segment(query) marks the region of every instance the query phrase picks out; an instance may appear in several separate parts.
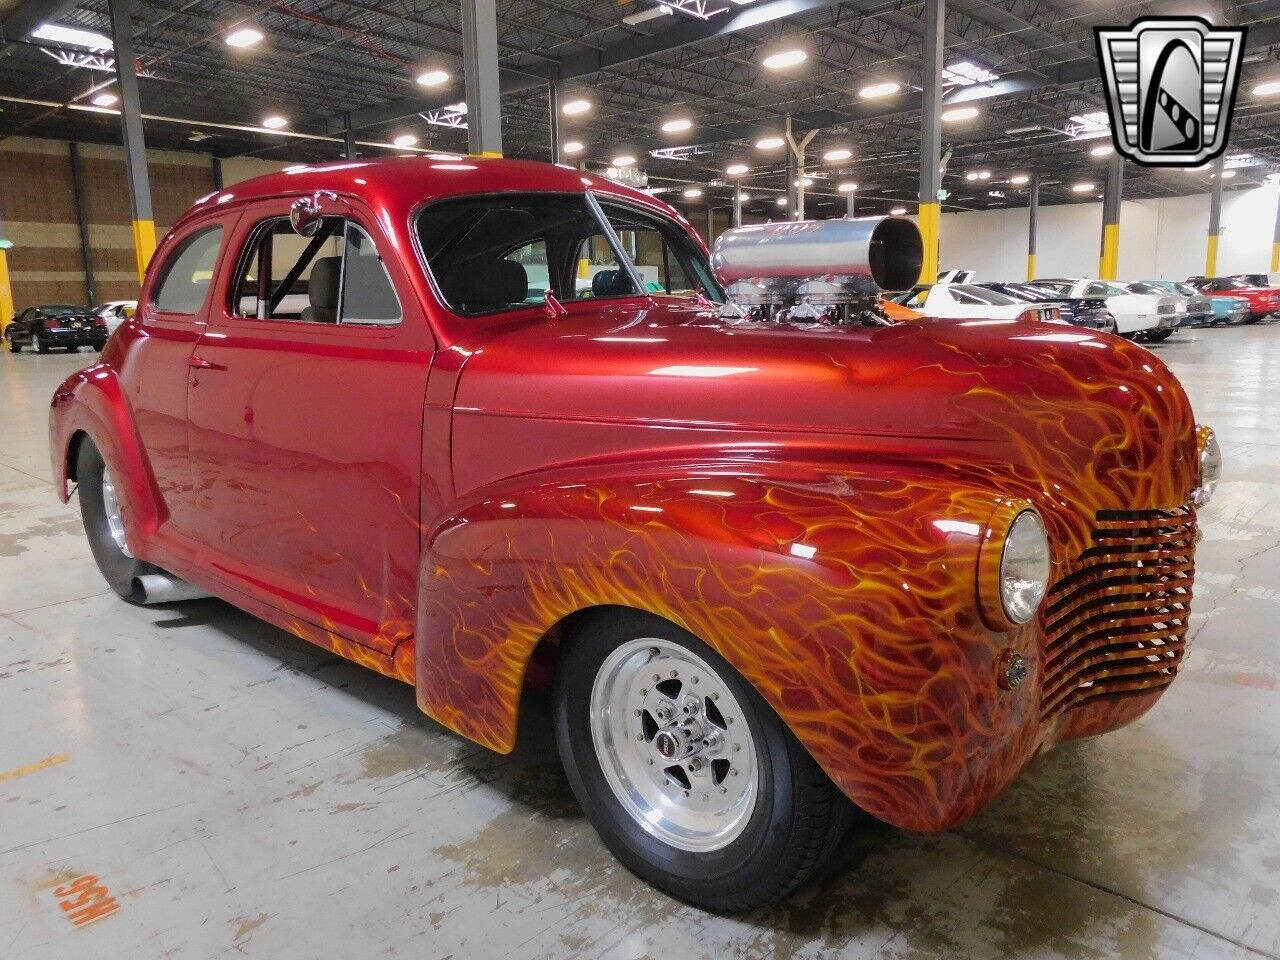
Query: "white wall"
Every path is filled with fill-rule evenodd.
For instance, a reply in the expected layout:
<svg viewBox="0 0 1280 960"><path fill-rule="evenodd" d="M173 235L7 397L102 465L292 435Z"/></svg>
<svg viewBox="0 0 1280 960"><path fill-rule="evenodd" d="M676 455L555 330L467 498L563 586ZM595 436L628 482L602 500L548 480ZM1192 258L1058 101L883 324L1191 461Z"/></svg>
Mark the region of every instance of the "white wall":
<svg viewBox="0 0 1280 960"><path fill-rule="evenodd" d="M1121 208L1119 279L1180 279L1204 272L1209 208L1209 194L1164 199L1124 201ZM941 269L975 268L979 280L1024 279L1026 270L1027 212L1026 208L943 214L941 226ZM1222 228L1218 257L1219 274L1269 271L1280 184L1272 184L1256 189L1226 192L1223 199ZM1096 276L1098 269L1102 216L1102 203L1041 206L1039 218L1037 272L1040 276Z"/></svg>

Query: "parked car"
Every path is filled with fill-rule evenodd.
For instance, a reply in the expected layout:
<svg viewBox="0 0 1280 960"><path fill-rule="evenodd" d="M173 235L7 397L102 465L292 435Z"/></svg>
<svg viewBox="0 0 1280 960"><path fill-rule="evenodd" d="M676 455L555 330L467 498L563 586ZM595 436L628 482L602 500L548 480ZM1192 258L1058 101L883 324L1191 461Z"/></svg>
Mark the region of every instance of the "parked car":
<svg viewBox="0 0 1280 960"><path fill-rule="evenodd" d="M137 302L132 300L122 300L120 301L108 301L94 308L92 312L96 316L101 316L106 320L108 331L113 332L126 319L136 311Z"/></svg>
<svg viewBox="0 0 1280 960"><path fill-rule="evenodd" d="M1056 290L1038 287L1032 283L989 281L978 285L998 291L1020 300L1031 303L1046 303L1057 307L1062 320L1073 325L1117 333L1116 322L1102 299L1081 297L1075 298L1067 296Z"/></svg>
<svg viewBox="0 0 1280 960"><path fill-rule="evenodd" d="M726 310L704 246L677 211L645 193L585 171L526 161L413 157L291 168L201 200L166 234L149 265L137 312L109 341L101 360L56 388L49 418L53 475L63 502L75 485L90 547L108 583L135 603L212 593L320 646L415 686L418 706L458 734L502 753L514 749L524 690L549 681L555 737L572 787L605 843L631 870L673 895L717 910L745 910L784 896L822 866L859 807L900 828L942 830L986 806L1043 750L1122 726L1150 710L1179 670L1187 627L1197 520L1220 472L1218 446L1168 367L1136 345L1061 324L928 320L886 326L769 324ZM531 293L527 260L547 264L546 290ZM589 297L575 283L588 252L597 264ZM305 283L307 306L283 307L294 283Z"/></svg>
<svg viewBox="0 0 1280 960"><path fill-rule="evenodd" d="M14 353L19 353L24 346L30 346L39 353L46 353L55 348L75 351L81 346L91 346L101 351L108 335L106 321L95 316L87 307L61 304L28 307L4 328L4 337L9 350Z"/></svg>
<svg viewBox="0 0 1280 960"><path fill-rule="evenodd" d="M1280 313L1280 289L1255 285L1238 277L1221 277L1209 278L1199 277L1187 281L1205 293L1235 297L1246 300L1250 308L1245 323L1254 323L1272 314Z"/></svg>
<svg viewBox="0 0 1280 960"><path fill-rule="evenodd" d="M920 285L891 298L894 302L915 310L928 317L958 319L1004 319L1015 320L1058 321L1060 317L1057 306L1044 303L1031 303L979 285L963 283L940 282Z"/></svg>
<svg viewBox="0 0 1280 960"><path fill-rule="evenodd" d="M1032 281L1036 286L1050 288L1070 297L1102 300L1115 319L1119 334L1128 337L1170 330L1175 326L1177 302L1174 297L1157 295L1133 293L1114 283L1099 280L1083 279L1051 278Z"/></svg>
<svg viewBox="0 0 1280 960"><path fill-rule="evenodd" d="M1212 294L1209 298L1214 315L1214 319L1210 322L1210 326L1222 325L1235 325L1247 322L1250 314L1249 301L1244 298Z"/></svg>
<svg viewBox="0 0 1280 960"><path fill-rule="evenodd" d="M1210 298L1188 283L1164 279L1143 281L1126 285L1137 292L1152 292L1158 294L1167 294L1180 298L1177 313L1180 328L1208 325L1214 321L1215 315Z"/></svg>

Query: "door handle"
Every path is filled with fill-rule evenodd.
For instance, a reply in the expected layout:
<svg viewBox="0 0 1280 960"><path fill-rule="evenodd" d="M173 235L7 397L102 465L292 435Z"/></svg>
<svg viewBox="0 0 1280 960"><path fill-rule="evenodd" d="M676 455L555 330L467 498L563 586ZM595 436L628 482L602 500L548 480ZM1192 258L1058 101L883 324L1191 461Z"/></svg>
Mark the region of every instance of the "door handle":
<svg viewBox="0 0 1280 960"><path fill-rule="evenodd" d="M209 361L193 354L188 358L188 366L194 369L220 371L224 371L227 369L224 365Z"/></svg>

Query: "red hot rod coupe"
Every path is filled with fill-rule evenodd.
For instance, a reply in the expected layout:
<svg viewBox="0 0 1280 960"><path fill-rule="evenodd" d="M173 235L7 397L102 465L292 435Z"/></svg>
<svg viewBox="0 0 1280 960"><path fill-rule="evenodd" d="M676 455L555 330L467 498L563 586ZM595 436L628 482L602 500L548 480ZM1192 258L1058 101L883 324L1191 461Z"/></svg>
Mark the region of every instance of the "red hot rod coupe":
<svg viewBox="0 0 1280 960"><path fill-rule="evenodd" d="M111 338L99 362L68 379L53 395L50 448L61 498L77 486L88 540L107 581L135 603L212 593L318 645L415 686L420 708L447 727L498 752L512 750L525 683L551 676L557 741L571 785L606 844L634 872L677 897L720 910L742 910L784 896L824 864L858 808L901 828L938 831L987 805L1044 748L1132 722L1154 704L1180 667L1189 612L1197 514L1218 478L1218 446L1165 366L1145 348L1096 331L1014 321L804 324L751 317L727 304L702 244L678 212L643 193L575 169L524 162L431 155L291 168L205 197L167 234L150 265L136 312ZM890 251L873 249L862 258L883 274Z"/></svg>

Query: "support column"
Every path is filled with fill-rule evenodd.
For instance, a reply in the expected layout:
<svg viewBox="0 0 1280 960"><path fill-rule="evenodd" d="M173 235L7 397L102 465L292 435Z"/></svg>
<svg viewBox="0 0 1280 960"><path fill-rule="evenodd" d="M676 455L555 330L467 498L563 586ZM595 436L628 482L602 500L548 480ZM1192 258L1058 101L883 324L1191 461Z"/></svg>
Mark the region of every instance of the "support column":
<svg viewBox="0 0 1280 960"><path fill-rule="evenodd" d="M849 191L846 195L846 218L855 218L856 202L856 191Z"/></svg>
<svg viewBox="0 0 1280 960"><path fill-rule="evenodd" d="M224 189L224 178L221 158L214 156L212 160L211 168L213 184L215 190L220 191Z"/></svg>
<svg viewBox="0 0 1280 960"><path fill-rule="evenodd" d="M797 184L799 178L797 160L795 153L788 143L788 148L786 168L786 217L790 220L797 220L800 215L800 198ZM789 138L789 118L788 120L788 140Z"/></svg>
<svg viewBox="0 0 1280 960"><path fill-rule="evenodd" d="M84 196L83 181L78 144L72 141L69 145L69 157L83 268L88 306L93 307L98 301L92 259L92 251L89 238L86 206Z"/></svg>
<svg viewBox="0 0 1280 960"><path fill-rule="evenodd" d="M739 181L734 181L732 185L733 192L732 203L732 226L736 228L742 226L742 210L741 187ZM1278 218L1278 225L1277 229L1280 230L1280 218Z"/></svg>
<svg viewBox="0 0 1280 960"><path fill-rule="evenodd" d="M354 160L358 157L355 139L355 133L351 124L351 117L350 112L344 112L342 116L343 120L343 155L346 160Z"/></svg>
<svg viewBox="0 0 1280 960"><path fill-rule="evenodd" d="M1027 255L1027 281L1035 279L1037 271L1036 267L1039 194L1039 178L1038 173L1032 173L1030 177L1029 190L1029 227Z"/></svg>
<svg viewBox="0 0 1280 960"><path fill-rule="evenodd" d="M468 128L468 149L471 154L495 157L502 157L502 142L496 14L496 0L461 0L461 13L464 62L464 79Z"/></svg>
<svg viewBox="0 0 1280 960"><path fill-rule="evenodd" d="M1108 166L1103 205L1103 221L1100 252L1099 277L1103 280L1115 280L1118 272L1119 237L1119 219L1122 197L1123 168L1124 158L1117 150L1111 156Z"/></svg>
<svg viewBox="0 0 1280 960"><path fill-rule="evenodd" d="M563 163L563 158L561 125L562 105L562 88L559 81L553 79L548 86L549 132L551 163Z"/></svg>
<svg viewBox="0 0 1280 960"><path fill-rule="evenodd" d="M922 23L923 36L921 142L919 204L919 226L923 240L923 256L920 282L935 282L939 271L940 209L939 193L941 186L941 105L944 46L945 0L925 0Z"/></svg>
<svg viewBox="0 0 1280 960"><path fill-rule="evenodd" d="M7 260L7 251L12 245L5 232L3 220L3 210L0 208L0 333L13 320L15 313L14 303Z"/></svg>
<svg viewBox="0 0 1280 960"><path fill-rule="evenodd" d="M1207 242L1205 276L1212 277L1217 275L1217 259L1219 240L1221 229L1221 214L1223 181L1224 157L1221 153L1213 164L1213 170Z"/></svg>
<svg viewBox="0 0 1280 960"><path fill-rule="evenodd" d="M1278 190L1277 207L1277 211L1273 236L1273 244L1270 268L1271 272L1280 272L1280 190ZM1280 189L1280 182L1276 185ZM2 291L0 291L0 296L2 296Z"/></svg>
<svg viewBox="0 0 1280 960"><path fill-rule="evenodd" d="M134 0L108 0L120 98L121 128L131 206L136 265L140 284L144 278L146 267L156 247L154 219L136 71L136 61L130 16Z"/></svg>
<svg viewBox="0 0 1280 960"><path fill-rule="evenodd" d="M714 245L714 209L708 197L706 216L707 214L707 244L709 248Z"/></svg>

